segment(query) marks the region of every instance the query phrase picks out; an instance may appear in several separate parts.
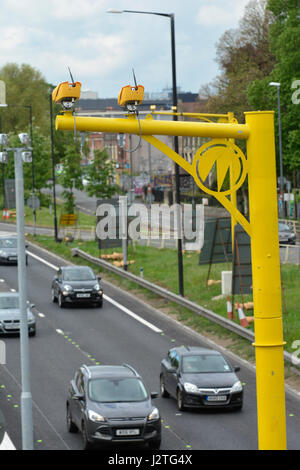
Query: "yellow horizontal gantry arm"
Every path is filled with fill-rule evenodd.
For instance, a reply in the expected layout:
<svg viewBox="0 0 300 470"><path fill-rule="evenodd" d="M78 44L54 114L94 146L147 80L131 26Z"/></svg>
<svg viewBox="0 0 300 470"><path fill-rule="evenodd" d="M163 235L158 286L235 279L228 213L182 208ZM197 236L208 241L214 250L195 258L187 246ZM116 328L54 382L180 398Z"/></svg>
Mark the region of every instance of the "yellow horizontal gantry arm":
<svg viewBox="0 0 300 470"><path fill-rule="evenodd" d="M70 111L56 117L56 130L74 130L75 125L77 131L96 132L104 132L149 135L189 136L198 137L226 138L243 139L248 139L250 132L248 125L244 124L193 122L155 120L150 116L143 120L139 120L134 116L129 116L126 118L109 118L74 116Z"/></svg>

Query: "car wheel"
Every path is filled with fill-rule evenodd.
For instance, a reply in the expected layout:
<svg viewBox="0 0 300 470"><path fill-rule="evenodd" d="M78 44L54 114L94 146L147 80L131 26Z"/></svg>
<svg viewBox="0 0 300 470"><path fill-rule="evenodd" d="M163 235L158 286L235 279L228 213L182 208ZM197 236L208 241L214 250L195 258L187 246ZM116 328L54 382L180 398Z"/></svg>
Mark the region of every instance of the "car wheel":
<svg viewBox="0 0 300 470"><path fill-rule="evenodd" d="M58 304L60 308L63 308L65 305L65 303L62 298L62 294L60 293L59 292L58 299Z"/></svg>
<svg viewBox="0 0 300 470"><path fill-rule="evenodd" d="M160 376L160 392L161 396L165 398L169 397L169 393L167 391L165 387L163 375L162 373Z"/></svg>
<svg viewBox="0 0 300 470"><path fill-rule="evenodd" d="M28 264L28 256L26 254L26 267Z"/></svg>
<svg viewBox="0 0 300 470"><path fill-rule="evenodd" d="M177 406L179 411L184 411L185 409L183 398L182 391L178 389L177 392Z"/></svg>
<svg viewBox="0 0 300 470"><path fill-rule="evenodd" d="M103 306L103 301L102 300L96 304L97 307L102 308Z"/></svg>
<svg viewBox="0 0 300 470"><path fill-rule="evenodd" d="M53 287L51 290L51 298L52 302L57 302L57 297L55 295L55 291Z"/></svg>
<svg viewBox="0 0 300 470"><path fill-rule="evenodd" d="M36 336L36 328L34 328L34 330L29 333L29 336L32 337Z"/></svg>
<svg viewBox="0 0 300 470"><path fill-rule="evenodd" d="M151 450L156 450L160 449L161 443L161 439L157 439L155 440L150 441L149 440L148 445Z"/></svg>
<svg viewBox="0 0 300 470"><path fill-rule="evenodd" d="M67 405L66 416L67 428L68 432L72 433L76 433L78 430L77 426L75 424L72 420L70 409L69 405Z"/></svg>
<svg viewBox="0 0 300 470"><path fill-rule="evenodd" d="M87 450L92 448L92 444L88 439L86 427L84 422L82 422L81 433L82 431L82 446L83 450Z"/></svg>

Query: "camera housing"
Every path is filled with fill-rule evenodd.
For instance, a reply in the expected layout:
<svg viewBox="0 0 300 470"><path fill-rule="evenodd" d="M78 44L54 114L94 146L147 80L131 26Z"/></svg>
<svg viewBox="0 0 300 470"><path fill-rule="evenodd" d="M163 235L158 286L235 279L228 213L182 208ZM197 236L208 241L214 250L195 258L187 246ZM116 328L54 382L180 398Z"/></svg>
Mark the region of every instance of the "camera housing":
<svg viewBox="0 0 300 470"><path fill-rule="evenodd" d="M81 83L79 82L71 83L67 81L61 83L53 90L52 95L52 101L56 103L60 103L66 109L70 109L76 101L80 98L81 88Z"/></svg>

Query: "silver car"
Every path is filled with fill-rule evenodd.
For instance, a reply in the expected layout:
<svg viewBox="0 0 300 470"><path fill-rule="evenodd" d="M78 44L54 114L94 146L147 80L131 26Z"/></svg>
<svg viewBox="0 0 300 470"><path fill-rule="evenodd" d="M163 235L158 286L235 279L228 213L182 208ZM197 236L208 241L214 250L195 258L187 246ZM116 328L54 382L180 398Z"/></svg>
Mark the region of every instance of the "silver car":
<svg viewBox="0 0 300 470"><path fill-rule="evenodd" d="M20 334L20 319L19 298L19 294L12 292L0 292L0 334ZM28 328L29 336L35 336L36 332L36 320L35 316L32 311L32 308L34 308L34 304L27 303L27 312Z"/></svg>
<svg viewBox="0 0 300 470"><path fill-rule="evenodd" d="M295 245L296 243L296 236L294 233L287 224L279 222L279 243L282 244L288 244Z"/></svg>
<svg viewBox="0 0 300 470"><path fill-rule="evenodd" d="M15 236L0 236L0 264L15 264L15 266L18 262L17 243L17 237ZM28 256L26 253L26 266L28 263Z"/></svg>

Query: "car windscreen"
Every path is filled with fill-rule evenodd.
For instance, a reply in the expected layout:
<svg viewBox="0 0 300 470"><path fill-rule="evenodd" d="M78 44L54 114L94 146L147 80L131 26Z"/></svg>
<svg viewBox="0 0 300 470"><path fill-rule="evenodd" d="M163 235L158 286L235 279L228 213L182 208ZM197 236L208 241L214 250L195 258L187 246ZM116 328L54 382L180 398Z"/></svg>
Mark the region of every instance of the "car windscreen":
<svg viewBox="0 0 300 470"><path fill-rule="evenodd" d="M82 269L73 268L63 271L63 280L68 281L85 281L94 280L96 279L95 275L91 269L90 268Z"/></svg>
<svg viewBox="0 0 300 470"><path fill-rule="evenodd" d="M0 239L0 248L17 248L17 239L13 238L4 238Z"/></svg>
<svg viewBox="0 0 300 470"><path fill-rule="evenodd" d="M232 372L232 368L226 361L224 357L220 355L206 354L200 354L202 355L186 356L182 357L182 373L211 373Z"/></svg>
<svg viewBox="0 0 300 470"><path fill-rule="evenodd" d="M18 297L0 297L0 309L18 309L19 307L19 301Z"/></svg>
<svg viewBox="0 0 300 470"><path fill-rule="evenodd" d="M89 385L89 396L91 400L104 403L123 402L133 402L146 400L148 396L147 392L141 380L137 378L99 378L90 380Z"/></svg>
<svg viewBox="0 0 300 470"><path fill-rule="evenodd" d="M290 232L291 230L288 225L281 223L279 225L279 231L286 231Z"/></svg>

